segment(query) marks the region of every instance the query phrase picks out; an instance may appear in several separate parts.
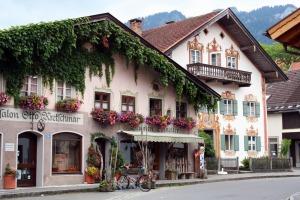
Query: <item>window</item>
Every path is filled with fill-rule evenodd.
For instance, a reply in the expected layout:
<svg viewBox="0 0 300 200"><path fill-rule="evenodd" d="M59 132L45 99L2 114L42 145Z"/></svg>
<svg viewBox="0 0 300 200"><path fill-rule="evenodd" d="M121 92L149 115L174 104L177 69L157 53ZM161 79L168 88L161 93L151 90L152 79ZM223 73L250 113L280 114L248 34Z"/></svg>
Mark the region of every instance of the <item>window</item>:
<svg viewBox="0 0 300 200"><path fill-rule="evenodd" d="M220 114L229 115L237 115L237 101L235 100L228 99L224 99L220 101Z"/></svg>
<svg viewBox="0 0 300 200"><path fill-rule="evenodd" d="M39 93L38 88L38 87L40 84L40 79L38 77L26 76L25 79L24 83L21 89L21 95L24 96L33 94L37 94Z"/></svg>
<svg viewBox="0 0 300 200"><path fill-rule="evenodd" d="M4 88L4 79L2 74L0 74L0 90L2 91L6 90Z"/></svg>
<svg viewBox="0 0 300 200"><path fill-rule="evenodd" d="M234 57L229 57L231 56L227 57L227 61L228 63L227 64L228 68L232 69L236 69L236 58Z"/></svg>
<svg viewBox="0 0 300 200"><path fill-rule="evenodd" d="M243 104L243 116L250 117L259 117L260 115L260 106L259 102L248 101L244 101Z"/></svg>
<svg viewBox="0 0 300 200"><path fill-rule="evenodd" d="M245 146L245 151L261 151L261 138L258 136L245 136L245 141L244 148Z"/></svg>
<svg viewBox="0 0 300 200"><path fill-rule="evenodd" d="M135 97L127 96L122 96L122 112L130 111L135 112Z"/></svg>
<svg viewBox="0 0 300 200"><path fill-rule="evenodd" d="M217 66L221 66L221 53L211 53L211 65Z"/></svg>
<svg viewBox="0 0 300 200"><path fill-rule="evenodd" d="M150 115L162 115L162 100L160 99L152 99L151 97L150 102Z"/></svg>
<svg viewBox="0 0 300 200"><path fill-rule="evenodd" d="M81 173L81 166L82 160L81 156L82 136L76 134L70 133L58 133L60 134L55 134L53 137L52 148L52 172L53 174L70 173Z"/></svg>
<svg viewBox="0 0 300 200"><path fill-rule="evenodd" d="M239 136L237 135L221 135L221 150L236 151L240 150L239 149Z"/></svg>
<svg viewBox="0 0 300 200"><path fill-rule="evenodd" d="M72 89L71 84L64 82L57 82L57 100L60 100L72 98L71 97L72 94L71 93Z"/></svg>
<svg viewBox="0 0 300 200"><path fill-rule="evenodd" d="M96 92L95 95L95 105L94 103L95 108L102 108L104 110L108 110L106 111L110 110L110 94L108 93Z"/></svg>
<svg viewBox="0 0 300 200"><path fill-rule="evenodd" d="M198 50L191 49L190 52L190 62L191 64L196 63L200 63L201 62L200 51Z"/></svg>
<svg viewBox="0 0 300 200"><path fill-rule="evenodd" d="M223 100L224 104L224 114L227 115L232 115L232 109L233 111L232 104L232 100L223 99L225 100Z"/></svg>
<svg viewBox="0 0 300 200"><path fill-rule="evenodd" d="M187 103L182 103L184 102L178 103L180 102L176 102L176 117L179 118L183 118L187 117Z"/></svg>

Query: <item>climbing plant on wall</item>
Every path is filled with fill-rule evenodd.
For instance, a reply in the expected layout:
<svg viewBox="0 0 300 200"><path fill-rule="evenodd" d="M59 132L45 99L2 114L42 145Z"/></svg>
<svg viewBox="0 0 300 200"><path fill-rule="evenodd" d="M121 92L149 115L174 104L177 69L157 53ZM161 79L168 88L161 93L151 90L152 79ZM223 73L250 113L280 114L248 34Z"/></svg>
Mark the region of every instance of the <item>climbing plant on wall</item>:
<svg viewBox="0 0 300 200"><path fill-rule="evenodd" d="M89 67L90 77L94 75L102 77L102 66L105 66L105 75L108 88L114 75L115 67L113 56L118 53L126 57L127 65L132 62L134 65L134 77L137 83L138 74L137 72L140 66L146 66L154 69L160 73L163 86L167 86L170 82L174 83L177 96L180 101L183 94L187 96L189 102L197 109L204 104L210 109L215 107L217 101L211 101L215 98L201 90L201 88L197 87L179 70L161 54L154 50L143 45L138 38L135 37L112 22L105 21L97 22L90 22L88 18L78 18L46 23L32 24L24 26L13 27L7 30L0 30L0 72L5 76L6 82L7 93L11 96L15 97L19 96L25 75L38 75L42 76L45 85L49 85L52 91L54 79L61 81L67 81L83 94L85 89L85 76L86 68ZM86 48L84 44L91 43L92 48Z"/></svg>

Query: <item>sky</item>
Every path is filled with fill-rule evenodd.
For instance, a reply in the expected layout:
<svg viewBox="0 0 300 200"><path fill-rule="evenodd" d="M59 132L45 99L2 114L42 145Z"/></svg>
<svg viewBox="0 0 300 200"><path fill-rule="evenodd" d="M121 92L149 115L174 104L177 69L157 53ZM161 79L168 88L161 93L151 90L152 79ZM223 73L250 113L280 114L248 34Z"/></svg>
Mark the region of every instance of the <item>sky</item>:
<svg viewBox="0 0 300 200"><path fill-rule="evenodd" d="M212 11L216 9L225 9L229 7L235 7L240 11L249 11L266 6L271 6L292 4L299 8L300 6L300 0L0 0L0 29L6 29L12 26L18 26L33 23L46 22L71 18L81 17L99 14L108 12L122 22L126 22L131 19L141 17L145 17L160 12L169 12L175 10L177 10L187 17L198 16Z"/></svg>

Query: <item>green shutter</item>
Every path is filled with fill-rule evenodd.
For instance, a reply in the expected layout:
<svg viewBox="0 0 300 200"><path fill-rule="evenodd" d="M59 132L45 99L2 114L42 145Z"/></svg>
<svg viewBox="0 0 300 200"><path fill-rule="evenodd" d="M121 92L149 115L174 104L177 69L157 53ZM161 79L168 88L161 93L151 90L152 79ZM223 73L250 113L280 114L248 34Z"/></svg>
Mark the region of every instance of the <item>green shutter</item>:
<svg viewBox="0 0 300 200"><path fill-rule="evenodd" d="M224 114L224 101L223 98L220 102L219 100L220 114Z"/></svg>
<svg viewBox="0 0 300 200"><path fill-rule="evenodd" d="M255 113L256 117L260 117L260 103L259 102L255 102Z"/></svg>
<svg viewBox="0 0 300 200"><path fill-rule="evenodd" d="M248 112L247 102L248 103L247 101L243 101L243 116L248 116L249 115Z"/></svg>
<svg viewBox="0 0 300 200"><path fill-rule="evenodd" d="M239 151L239 136L238 135L234 135L234 149L235 151Z"/></svg>
<svg viewBox="0 0 300 200"><path fill-rule="evenodd" d="M201 106L198 111L198 113L203 113L204 109L203 110L203 106Z"/></svg>
<svg viewBox="0 0 300 200"><path fill-rule="evenodd" d="M248 148L248 136L244 136L244 150L246 151L250 150Z"/></svg>
<svg viewBox="0 0 300 200"><path fill-rule="evenodd" d="M221 150L225 150L224 151L226 150L225 141L225 135L221 135Z"/></svg>
<svg viewBox="0 0 300 200"><path fill-rule="evenodd" d="M233 100L233 115L237 116L238 115L238 111L237 100Z"/></svg>
<svg viewBox="0 0 300 200"><path fill-rule="evenodd" d="M262 137L258 136L256 138L256 149L257 151L261 151L261 138Z"/></svg>
<svg viewBox="0 0 300 200"><path fill-rule="evenodd" d="M217 105L214 111L214 114L218 114L218 102ZM219 102L220 102L220 101L219 100Z"/></svg>

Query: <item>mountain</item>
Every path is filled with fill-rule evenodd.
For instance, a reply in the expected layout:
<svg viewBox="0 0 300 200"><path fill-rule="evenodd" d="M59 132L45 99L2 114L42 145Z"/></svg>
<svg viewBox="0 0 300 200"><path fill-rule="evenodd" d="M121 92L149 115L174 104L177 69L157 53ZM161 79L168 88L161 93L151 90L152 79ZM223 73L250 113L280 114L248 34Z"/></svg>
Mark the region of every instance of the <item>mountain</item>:
<svg viewBox="0 0 300 200"><path fill-rule="evenodd" d="M240 20L255 38L258 41L265 44L271 44L275 42L263 35L264 32L272 26L298 8L293 5L289 4L283 6L283 5L271 7L267 6L253 10L249 12L245 12L243 11L239 12L237 8L231 8Z"/></svg>
<svg viewBox="0 0 300 200"><path fill-rule="evenodd" d="M292 12L298 8L291 4L286 5L275 6L273 7L267 6L250 11L251 12L240 11L235 7L230 8L237 16L254 37L257 41L266 44L271 44L275 42L262 34L272 26L279 21ZM158 13L141 18L142 17L136 17L143 20L143 30L147 30L163 25L167 22L174 21L181 21L187 18L180 12L175 10L170 12L164 12ZM128 27L128 21L126 24Z"/></svg>

